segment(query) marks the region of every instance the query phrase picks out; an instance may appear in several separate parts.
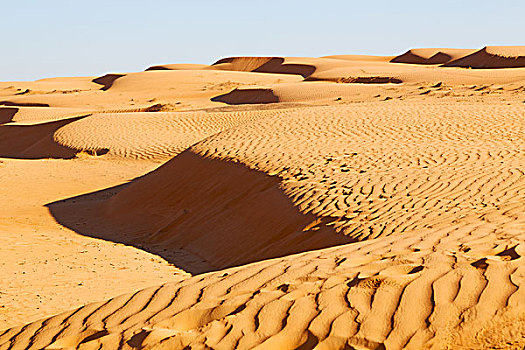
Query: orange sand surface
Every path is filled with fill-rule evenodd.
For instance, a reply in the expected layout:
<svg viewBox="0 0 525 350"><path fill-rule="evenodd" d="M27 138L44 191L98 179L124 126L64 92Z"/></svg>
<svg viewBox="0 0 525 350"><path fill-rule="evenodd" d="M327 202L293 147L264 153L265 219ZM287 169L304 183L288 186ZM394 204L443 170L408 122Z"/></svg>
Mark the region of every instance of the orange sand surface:
<svg viewBox="0 0 525 350"><path fill-rule="evenodd" d="M210 65L172 64L153 66L142 72L117 72L98 77L54 78L28 82L1 82L0 91L0 349L521 349L525 348L525 47L486 47L482 49L412 49L396 57L341 55L322 57L226 57Z"/></svg>

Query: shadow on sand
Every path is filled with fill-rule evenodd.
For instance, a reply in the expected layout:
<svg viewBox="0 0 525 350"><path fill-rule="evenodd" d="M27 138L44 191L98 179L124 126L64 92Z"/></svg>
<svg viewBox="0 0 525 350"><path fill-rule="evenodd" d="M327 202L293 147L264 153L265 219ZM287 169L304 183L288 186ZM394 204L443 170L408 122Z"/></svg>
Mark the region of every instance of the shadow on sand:
<svg viewBox="0 0 525 350"><path fill-rule="evenodd" d="M19 110L19 108L13 107L7 107L3 108L0 108L0 125L3 124L11 122L13 119L13 118Z"/></svg>
<svg viewBox="0 0 525 350"><path fill-rule="evenodd" d="M80 116L56 121L32 125L0 125L0 157L6 158L23 159L37 159L50 158L67 159L74 158L78 151L74 149L61 145L54 140L53 135L60 128L68 124L83 118L87 116Z"/></svg>
<svg viewBox="0 0 525 350"><path fill-rule="evenodd" d="M126 75L124 74L107 74L105 75L94 79L91 81L97 84L103 85L103 86L100 90L106 91L113 85L114 81Z"/></svg>
<svg viewBox="0 0 525 350"><path fill-rule="evenodd" d="M306 251L354 242L354 240L334 231L331 226L326 226L316 215L300 213L280 187L281 179L275 176L269 176L236 163L202 157L187 150L155 170L126 184L48 204L48 208L58 223L83 235L134 246L161 256L171 263L193 274L201 273Z"/></svg>
<svg viewBox="0 0 525 350"><path fill-rule="evenodd" d="M219 60L211 65L214 66L228 64L232 65L225 70L244 71L279 74L293 74L300 75L304 78L306 78L313 74L316 70L315 66L306 64L284 63L286 58L280 57L228 57Z"/></svg>
<svg viewBox="0 0 525 350"><path fill-rule="evenodd" d="M254 104L264 104L275 103L279 102L279 98L275 95L271 89L258 88L242 89L237 89L237 88L227 93L213 97L210 101L216 102L220 102L225 103L231 105Z"/></svg>

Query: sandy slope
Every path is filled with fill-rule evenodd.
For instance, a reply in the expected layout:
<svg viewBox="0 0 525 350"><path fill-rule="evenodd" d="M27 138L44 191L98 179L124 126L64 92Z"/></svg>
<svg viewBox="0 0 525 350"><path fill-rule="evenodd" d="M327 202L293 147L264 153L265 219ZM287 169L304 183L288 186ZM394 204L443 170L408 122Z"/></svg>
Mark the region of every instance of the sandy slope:
<svg viewBox="0 0 525 350"><path fill-rule="evenodd" d="M209 99L223 91L228 91L238 86L275 84L285 82L298 82L303 80L300 76L276 74L267 75L248 72L237 72L210 70L160 70L114 75L112 79L106 79L98 80L101 84L93 84L97 89L67 93L57 92L52 93L37 91L19 95L15 94L16 90L12 88L5 88L3 93L10 93L10 96L3 96L0 106L5 105L10 107L38 105L47 105L53 107L80 108L85 111L96 112L136 112L160 103L170 110L180 110L189 107L210 107L214 105ZM32 82L18 84L21 89L32 86Z"/></svg>
<svg viewBox="0 0 525 350"><path fill-rule="evenodd" d="M390 63L391 57L347 56L317 58L245 57L223 59L212 65L163 65L145 72L0 85L0 175L2 182L0 224L2 262L0 300L0 349L233 349L349 349L494 348L521 349L525 344L525 264L525 154L525 69L474 70ZM506 57L519 54L519 49L488 48L485 55ZM425 59L437 58L434 49L409 51ZM476 61L487 57L472 52ZM455 50L449 56L466 54Z"/></svg>
<svg viewBox="0 0 525 350"><path fill-rule="evenodd" d="M0 264L0 329L14 326L77 307L89 302L99 301L129 291L183 278L187 274L170 265L163 259L140 250L113 243L81 236L56 223L44 205L49 202L123 183L145 171L145 167L154 168L157 164L108 162L87 156L71 160L51 160L0 159L1 194L0 199L0 253L2 257ZM83 225L86 221L79 221L77 225Z"/></svg>
<svg viewBox="0 0 525 350"><path fill-rule="evenodd" d="M525 67L525 47L521 46L510 47L500 46L490 46L484 48L469 55L461 57L447 63L445 66L452 67L483 68L516 68Z"/></svg>
<svg viewBox="0 0 525 350"><path fill-rule="evenodd" d="M435 48L422 48L418 49L411 49L401 55L394 57L390 62L398 63L419 64L429 65L436 64L445 64L451 61L461 58L474 52L476 50L466 49Z"/></svg>
<svg viewBox="0 0 525 350"><path fill-rule="evenodd" d="M173 156L195 143L209 136L234 126L254 121L265 116L265 112L257 113L238 112L230 113L181 112L162 112L156 113L139 112L135 113L116 113L94 114L63 126L54 133L54 140L62 146L78 150L96 152L103 150L108 150L107 154L120 157L146 159L159 159Z"/></svg>
<svg viewBox="0 0 525 350"><path fill-rule="evenodd" d="M492 225L480 223L474 235L469 233L474 226L451 226L445 230L418 232L398 238L388 238L268 261L244 267L209 274L115 298L104 303L91 304L73 313L65 313L45 321L7 331L0 338L8 341L3 348L25 348L29 343L34 348L90 348L146 348L181 349L185 347L198 348L314 348L324 349L351 348L404 348L420 349L424 347L477 349L494 348L518 348L524 344L523 296L523 230L494 230ZM520 215L515 207L513 215ZM520 225L525 224L521 214Z"/></svg>
<svg viewBox="0 0 525 350"><path fill-rule="evenodd" d="M344 243L322 230L309 234L303 233L305 228L317 219L320 226L332 227L348 238L362 240L386 236L429 227L445 227L452 222L465 220L466 224L492 210L491 217L499 216L498 203L519 202L523 200L523 174L519 167L522 161L524 127L521 121L525 106L490 106L413 103L409 105L377 102L355 106L321 107L293 110L274 111L267 117L228 130L207 139L126 188L105 205L93 209L102 213L98 220L112 225L102 230L114 233L111 240L118 240L122 231L129 238L135 231L142 244L153 243L163 248L182 248L207 260L214 266L224 267L321 247ZM229 166L230 162L239 163L263 173L270 174L281 184L272 184L271 178L252 175L240 167ZM294 206L304 214L312 213L316 216L294 221ZM58 208L53 208L67 225L72 220ZM285 193L294 205L286 207L286 197L280 199L279 192ZM229 162L224 164L207 160L208 156ZM425 147L416 146L424 139Z"/></svg>

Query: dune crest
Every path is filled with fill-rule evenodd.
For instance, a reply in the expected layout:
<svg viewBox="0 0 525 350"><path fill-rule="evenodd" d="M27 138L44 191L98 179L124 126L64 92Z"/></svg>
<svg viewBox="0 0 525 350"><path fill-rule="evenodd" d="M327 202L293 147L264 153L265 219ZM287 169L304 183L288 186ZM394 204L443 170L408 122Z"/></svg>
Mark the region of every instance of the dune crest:
<svg viewBox="0 0 525 350"><path fill-rule="evenodd" d="M19 108L9 107L2 107L4 108L0 108L0 124L5 124L11 122L16 114L19 110Z"/></svg>
<svg viewBox="0 0 525 350"><path fill-rule="evenodd" d="M518 46L508 47L489 46L473 53L449 62L444 65L446 67L452 67L475 68L480 69L497 68L501 69L508 68L518 68L525 67L525 46Z"/></svg>
<svg viewBox="0 0 525 350"><path fill-rule="evenodd" d="M22 159L33 159L52 158L69 159L75 157L77 151L69 147L63 146L56 142L53 137L54 132L60 128L68 124L83 118L83 116L74 118L40 124L19 126L17 125L0 125L0 157Z"/></svg>
<svg viewBox="0 0 525 350"><path fill-rule="evenodd" d="M431 65L444 64L470 54L475 50L465 49L434 48L421 48L419 49L411 49L401 55L397 56L390 60L390 62L397 63L417 64L426 65Z"/></svg>
<svg viewBox="0 0 525 350"><path fill-rule="evenodd" d="M287 63L285 58L281 57L232 57L220 59L210 66L215 69L241 71L282 74L295 74L303 76L305 78L309 76L315 72L316 67L312 65L297 63Z"/></svg>
<svg viewBox="0 0 525 350"><path fill-rule="evenodd" d="M200 257L216 268L223 268L304 251L348 243L354 239L339 235L312 215L303 215L293 205L279 187L279 178L257 173L238 164L203 158L193 153L186 151L153 172L134 182L104 203L97 202L91 207L98 225L85 231L105 232L101 238L148 247L153 251L157 249L182 249ZM72 204L56 203L49 206L54 216L65 226L74 224L78 210L86 211L86 207L76 199ZM214 208L222 208L216 214Z"/></svg>
<svg viewBox="0 0 525 350"><path fill-rule="evenodd" d="M271 89L255 88L248 88L240 89L236 88L228 93L214 97L210 100L216 102L221 102L232 105L245 104L256 104L275 103L279 102L279 98L274 93Z"/></svg>
<svg viewBox="0 0 525 350"><path fill-rule="evenodd" d="M100 89L104 91L107 90L113 85L114 81L126 75L122 74L106 74L106 75L93 79L92 81L97 84L103 85L104 86Z"/></svg>

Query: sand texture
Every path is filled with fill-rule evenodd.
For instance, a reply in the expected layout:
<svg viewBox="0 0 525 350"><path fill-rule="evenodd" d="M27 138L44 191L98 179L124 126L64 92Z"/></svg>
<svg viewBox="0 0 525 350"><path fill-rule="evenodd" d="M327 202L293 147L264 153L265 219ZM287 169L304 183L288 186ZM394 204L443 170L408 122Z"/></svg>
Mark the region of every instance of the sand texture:
<svg viewBox="0 0 525 350"><path fill-rule="evenodd" d="M488 47L481 49L413 49L395 57L344 55L320 57L227 57L210 64L171 64L152 66L143 72L116 72L97 77L62 78L0 83L0 256L0 349L521 349L525 347L525 80L524 47Z"/></svg>

